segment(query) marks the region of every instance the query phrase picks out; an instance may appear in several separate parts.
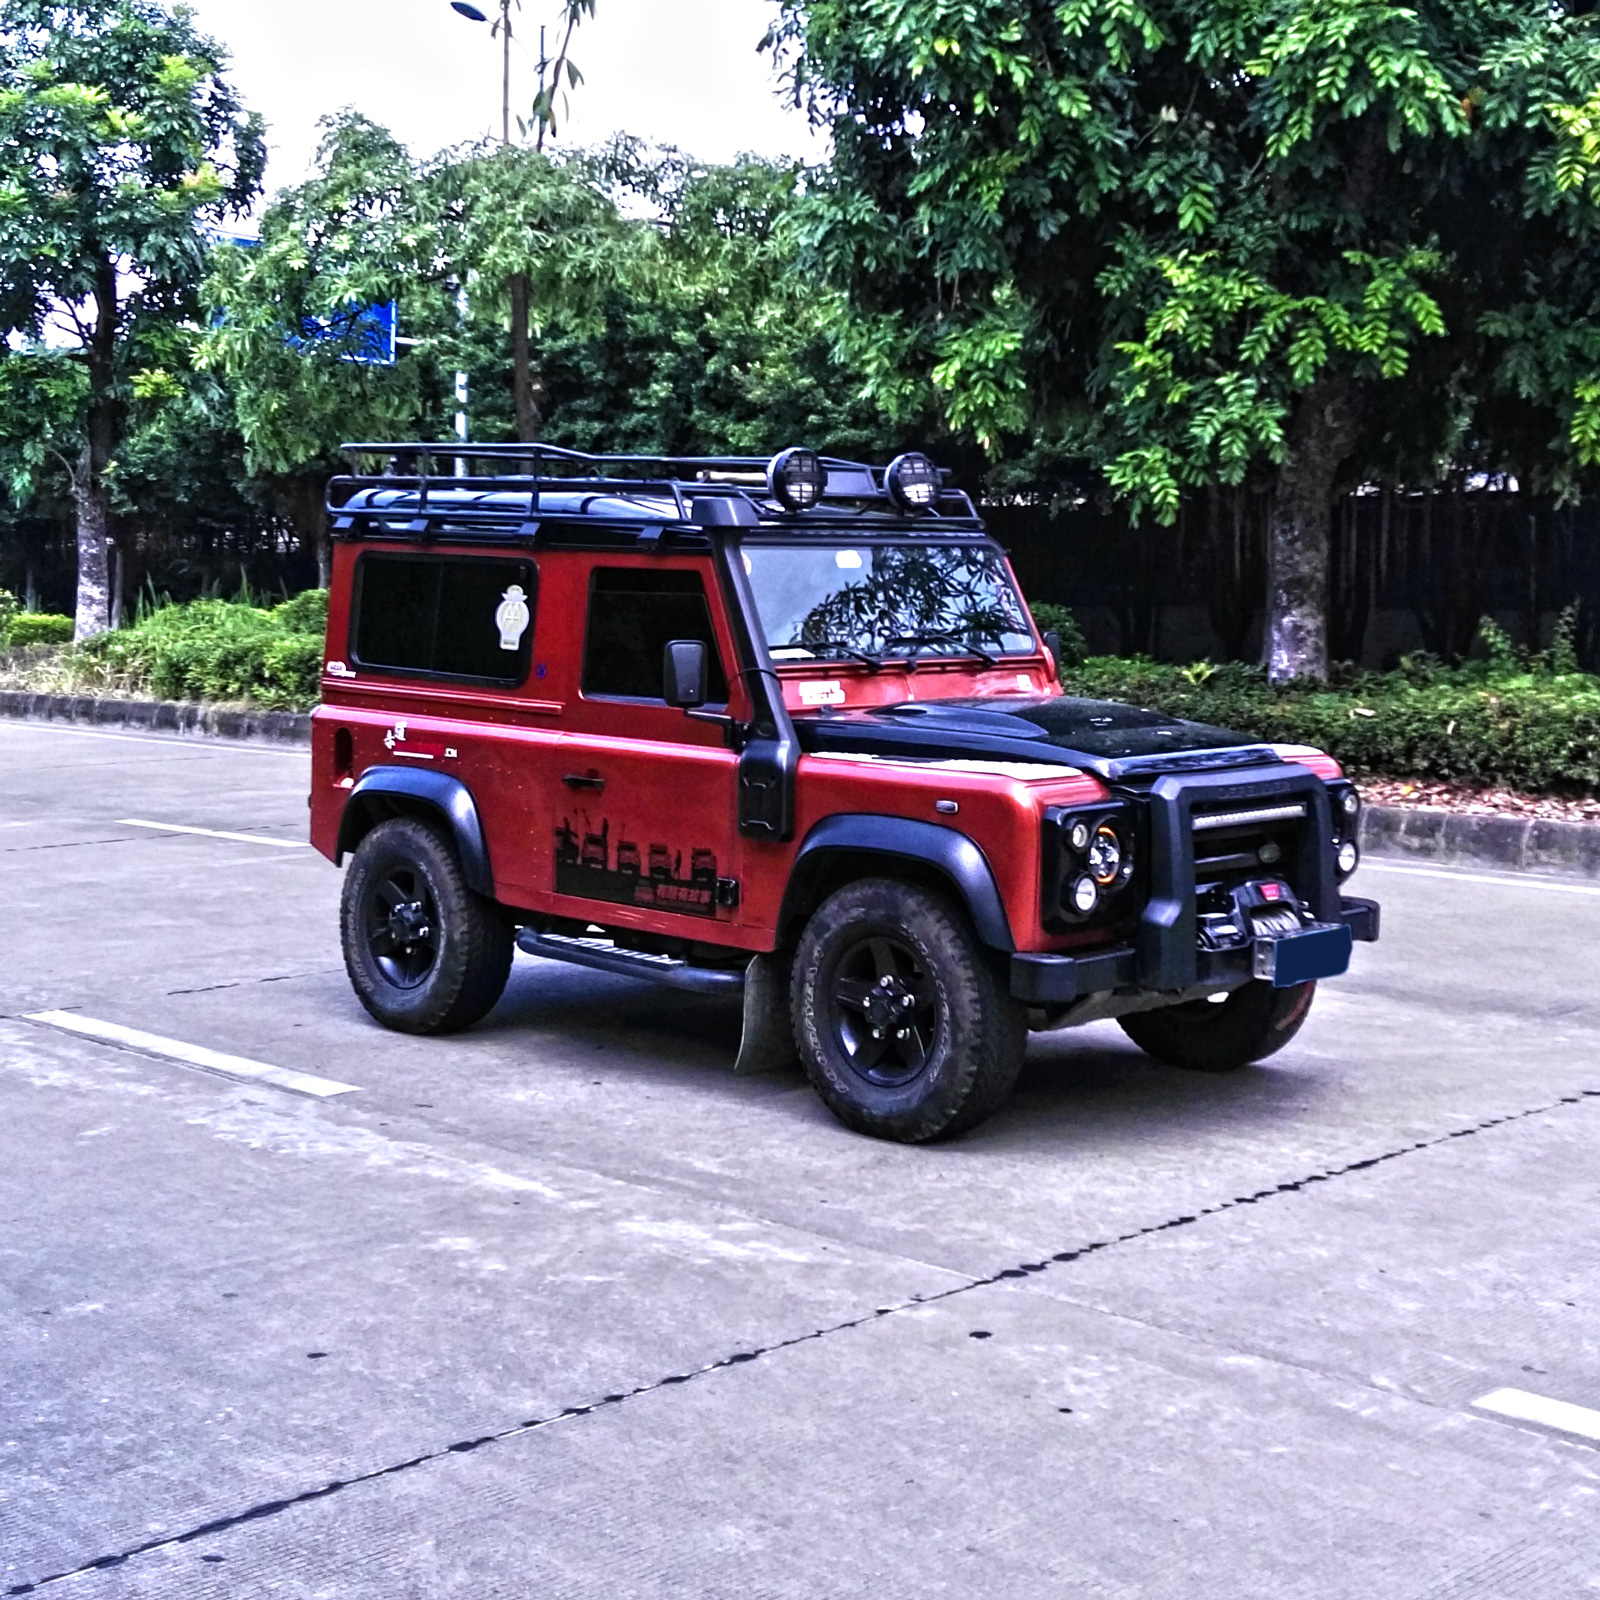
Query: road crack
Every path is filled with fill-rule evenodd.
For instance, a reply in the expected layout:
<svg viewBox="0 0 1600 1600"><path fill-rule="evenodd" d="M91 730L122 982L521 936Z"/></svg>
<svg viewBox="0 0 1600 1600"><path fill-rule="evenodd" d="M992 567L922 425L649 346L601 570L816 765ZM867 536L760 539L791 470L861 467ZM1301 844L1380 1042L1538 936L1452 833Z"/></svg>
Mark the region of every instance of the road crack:
<svg viewBox="0 0 1600 1600"><path fill-rule="evenodd" d="M732 1353L687 1372L673 1374L542 1417L531 1418L398 1461L201 1523L176 1534L165 1535L4 1590L7 1597L25 1596L66 1581L120 1567L139 1558L183 1546L323 1500L356 1487L413 1472L431 1464L554 1427L662 1390L685 1384L888 1318L1009 1281L1026 1279L1123 1244L1197 1224L1203 1219L1302 1192L1317 1184L1357 1174L1416 1153L1447 1146L1454 1141L1557 1112L1564 1107L1600 1097L1600 1088L1582 1090L1524 1110L1510 1112L1231 1198L1116 1235L1017 1264L945 1289L919 1295L813 1331Z"/></svg>

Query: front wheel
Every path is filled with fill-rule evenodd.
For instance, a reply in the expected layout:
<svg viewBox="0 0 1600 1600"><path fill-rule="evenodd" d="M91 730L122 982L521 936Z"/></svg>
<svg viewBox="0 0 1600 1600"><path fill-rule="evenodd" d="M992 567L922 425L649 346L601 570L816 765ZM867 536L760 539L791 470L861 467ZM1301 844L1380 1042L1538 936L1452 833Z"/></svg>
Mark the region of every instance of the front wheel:
<svg viewBox="0 0 1600 1600"><path fill-rule="evenodd" d="M1279 989L1262 980L1253 980L1223 995L1125 1016L1118 1021L1126 1035L1146 1053L1168 1065L1209 1072L1228 1072L1271 1056L1290 1042L1306 1020L1316 991L1315 982Z"/></svg>
<svg viewBox="0 0 1600 1600"><path fill-rule="evenodd" d="M792 996L797 1042L814 1088L837 1118L855 1131L903 1142L924 1142L968 1130L993 1112L1010 1093L1020 1069L1026 1044L1026 1012L1010 997L961 913L941 897L912 884L872 878L847 886L826 900L808 923L795 959Z"/></svg>
<svg viewBox="0 0 1600 1600"><path fill-rule="evenodd" d="M513 956L513 928L501 907L468 889L454 852L435 828L412 818L396 818L375 826L357 846L344 882L341 909L341 935L347 971L358 998L372 1016L389 1029L416 1034L440 1034L465 1028L489 1013L505 988Z"/></svg>

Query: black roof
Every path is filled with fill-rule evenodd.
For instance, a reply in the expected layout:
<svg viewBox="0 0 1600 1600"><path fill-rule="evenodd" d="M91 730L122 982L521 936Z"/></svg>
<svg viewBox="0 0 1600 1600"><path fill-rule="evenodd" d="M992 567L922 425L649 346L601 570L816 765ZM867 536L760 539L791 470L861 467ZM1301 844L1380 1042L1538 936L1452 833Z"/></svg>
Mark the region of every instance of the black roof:
<svg viewBox="0 0 1600 1600"><path fill-rule="evenodd" d="M982 536L983 525L967 494L943 482L933 507L918 516L901 511L887 493L885 467L824 456L828 484L818 505L801 512L788 511L770 492L766 459L737 457L665 457L587 454L544 444L354 443L342 447L354 470L329 482L327 506L337 537L488 542L544 542L553 535L563 543L704 545L711 528L736 528L752 536L849 531L852 537L889 534Z"/></svg>

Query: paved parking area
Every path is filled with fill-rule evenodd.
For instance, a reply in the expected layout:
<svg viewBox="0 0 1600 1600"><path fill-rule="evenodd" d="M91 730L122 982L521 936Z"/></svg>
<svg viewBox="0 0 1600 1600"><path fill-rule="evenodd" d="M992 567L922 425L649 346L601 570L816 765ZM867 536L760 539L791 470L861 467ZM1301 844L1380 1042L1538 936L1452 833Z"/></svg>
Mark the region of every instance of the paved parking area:
<svg viewBox="0 0 1600 1600"><path fill-rule="evenodd" d="M0 1595L250 1597L996 1597L1542 1600L1599 1593L1600 1371L1600 894L1593 886L1371 865L1357 882L1386 903L1385 940L1324 994L1295 1046L1263 1067L1217 1079L1158 1067L1108 1025L1036 1040L1016 1103L964 1142L922 1150L877 1144L836 1126L799 1077L734 1078L735 1009L523 957L504 1001L478 1030L441 1042L379 1032L351 996L337 949L338 872L305 847L304 753L0 723L0 879L8 935L0 985ZM1473 1403L1506 1388L1534 1397L1520 1421Z"/></svg>

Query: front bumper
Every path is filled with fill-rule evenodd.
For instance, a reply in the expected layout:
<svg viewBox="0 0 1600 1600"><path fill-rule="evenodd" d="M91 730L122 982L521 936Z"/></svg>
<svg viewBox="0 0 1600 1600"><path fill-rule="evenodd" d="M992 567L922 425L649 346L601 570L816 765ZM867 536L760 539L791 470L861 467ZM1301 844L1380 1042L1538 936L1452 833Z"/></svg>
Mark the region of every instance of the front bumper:
<svg viewBox="0 0 1600 1600"><path fill-rule="evenodd" d="M1047 1006L1066 1004L1103 992L1119 990L1160 990L1165 986L1141 980L1140 951L1131 943L1077 955L1013 953L1010 964L1010 991L1015 998L1028 1005ZM1252 948L1248 946L1236 950L1212 951L1196 949L1195 984L1223 986L1255 977ZM1380 935L1381 912L1377 901L1354 897L1340 897L1339 919L1357 942L1376 942Z"/></svg>

